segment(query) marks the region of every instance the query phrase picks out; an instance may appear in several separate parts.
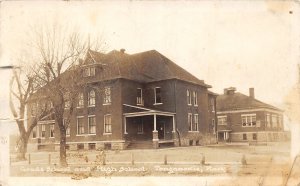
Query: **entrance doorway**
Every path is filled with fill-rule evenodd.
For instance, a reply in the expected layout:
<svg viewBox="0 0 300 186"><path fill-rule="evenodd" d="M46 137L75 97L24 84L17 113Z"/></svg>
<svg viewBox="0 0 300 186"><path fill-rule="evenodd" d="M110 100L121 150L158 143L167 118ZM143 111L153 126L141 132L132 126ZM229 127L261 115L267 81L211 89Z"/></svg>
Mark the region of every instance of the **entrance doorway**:
<svg viewBox="0 0 300 186"><path fill-rule="evenodd" d="M165 122L163 121L159 121L157 125L158 134L158 138L161 139L165 139Z"/></svg>

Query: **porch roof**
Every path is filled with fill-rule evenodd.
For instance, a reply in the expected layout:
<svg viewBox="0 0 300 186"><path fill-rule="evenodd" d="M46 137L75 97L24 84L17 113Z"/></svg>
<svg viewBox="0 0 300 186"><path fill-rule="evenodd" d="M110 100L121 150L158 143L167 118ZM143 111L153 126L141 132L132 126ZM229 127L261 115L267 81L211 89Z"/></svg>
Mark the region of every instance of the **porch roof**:
<svg viewBox="0 0 300 186"><path fill-rule="evenodd" d="M173 116L177 113L162 111L153 109L149 108L148 108L137 106L127 104L123 104L123 106L132 108L135 110L133 111L122 114L126 117L135 117L139 116L154 115L154 114L166 116Z"/></svg>

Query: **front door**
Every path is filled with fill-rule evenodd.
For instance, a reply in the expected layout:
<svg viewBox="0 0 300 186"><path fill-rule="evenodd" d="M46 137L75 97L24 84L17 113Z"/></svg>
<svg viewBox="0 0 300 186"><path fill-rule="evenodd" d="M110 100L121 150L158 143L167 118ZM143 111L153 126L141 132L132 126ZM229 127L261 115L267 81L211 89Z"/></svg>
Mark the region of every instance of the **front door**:
<svg viewBox="0 0 300 186"><path fill-rule="evenodd" d="M158 123L158 127L157 125L158 133L158 138L160 139L164 139L165 137L165 122L161 121L159 122Z"/></svg>

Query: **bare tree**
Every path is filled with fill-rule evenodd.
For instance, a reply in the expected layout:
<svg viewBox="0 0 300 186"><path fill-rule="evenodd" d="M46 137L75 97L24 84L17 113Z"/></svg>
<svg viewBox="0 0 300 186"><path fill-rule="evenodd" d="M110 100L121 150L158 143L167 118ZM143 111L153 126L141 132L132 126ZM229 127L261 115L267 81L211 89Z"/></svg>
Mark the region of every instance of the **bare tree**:
<svg viewBox="0 0 300 186"><path fill-rule="evenodd" d="M40 108L35 118L32 119L30 124L26 130L25 121L25 110L29 100L30 95L34 92L33 83L34 77L29 74L24 73L24 71L20 69L13 69L13 75L10 81L10 90L9 99L10 109L14 117L18 127L19 131L19 138L17 142L17 158L21 160L25 160L25 155L27 151L27 146L29 137L33 129L37 125L37 121L43 118L49 110L49 108L45 107ZM18 109L15 108L18 107Z"/></svg>
<svg viewBox="0 0 300 186"><path fill-rule="evenodd" d="M33 46L36 50L35 58L37 62L32 70L36 77L35 86L40 88L48 96L52 103L53 107L53 112L54 118L59 127L60 139L60 163L63 167L67 165L66 156L66 129L69 125L72 114L76 105L75 103L77 98L80 87L82 87L82 79L80 75L81 70L82 60L92 46L94 46L93 50L99 50L99 42L90 43L89 38L78 33L76 29L69 30L66 26L61 26L57 24L53 24L49 27L41 27L34 30L35 39L33 42ZM64 108L68 106L68 110ZM64 104L68 103L68 105Z"/></svg>

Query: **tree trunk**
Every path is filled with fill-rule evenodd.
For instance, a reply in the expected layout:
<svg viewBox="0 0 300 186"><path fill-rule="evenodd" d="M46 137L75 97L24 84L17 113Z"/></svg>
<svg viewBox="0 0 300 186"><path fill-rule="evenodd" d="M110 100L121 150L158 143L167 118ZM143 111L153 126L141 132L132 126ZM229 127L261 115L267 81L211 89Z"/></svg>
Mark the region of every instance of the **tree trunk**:
<svg viewBox="0 0 300 186"><path fill-rule="evenodd" d="M60 140L60 165L63 166L67 166L66 155L66 137L65 135L61 135Z"/></svg>
<svg viewBox="0 0 300 186"><path fill-rule="evenodd" d="M63 118L60 116L57 117L57 118L60 134L60 165L63 166L67 166L66 155L66 132L63 122Z"/></svg>
<svg viewBox="0 0 300 186"><path fill-rule="evenodd" d="M19 138L17 145L17 159L20 160L26 160L25 154L26 156L27 150L28 138L26 134L22 134Z"/></svg>

